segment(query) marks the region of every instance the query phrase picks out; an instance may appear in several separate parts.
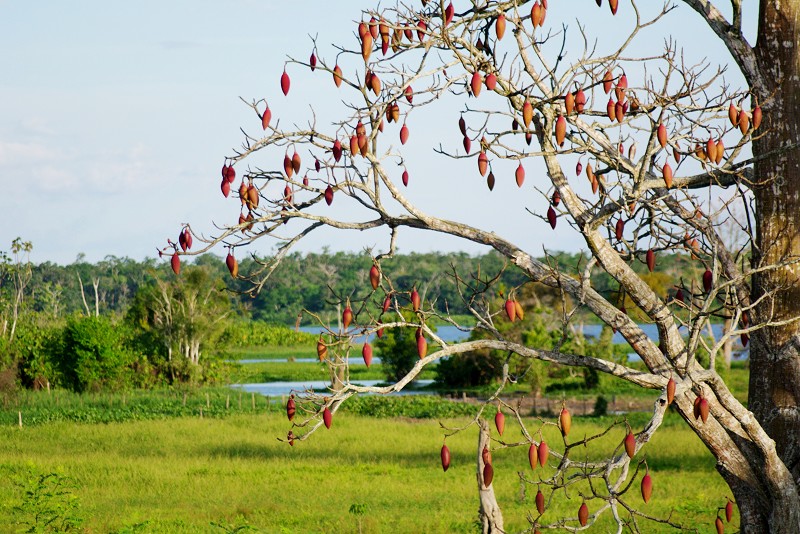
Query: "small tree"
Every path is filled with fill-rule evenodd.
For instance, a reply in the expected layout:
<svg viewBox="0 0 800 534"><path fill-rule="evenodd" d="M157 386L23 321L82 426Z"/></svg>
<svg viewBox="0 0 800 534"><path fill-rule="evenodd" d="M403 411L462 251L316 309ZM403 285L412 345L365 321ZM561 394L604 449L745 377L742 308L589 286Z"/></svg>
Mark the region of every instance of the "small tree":
<svg viewBox="0 0 800 534"><path fill-rule="evenodd" d="M757 46L743 38L743 2L733 0L726 16L709 0L682 0L683 17L699 16L729 51L747 86L732 89L712 66L687 64L671 39L660 54L637 57L631 47L651 27L667 31L673 5L610 1L611 14L604 10L588 16L605 17L613 44L596 47L579 22L577 31L551 19L546 1L486 0L450 3L423 0L421 6L405 3L364 12L353 41L342 42L334 59L314 49L308 61L289 59L279 81L283 94L289 94L293 69L315 68L321 95L326 84L346 101L333 125L321 124L315 115L305 124L277 120L281 106L256 99L250 103L264 134L247 127L242 149L229 156L223 169L222 193L235 196L240 218L206 243L238 248L269 237L280 239L279 251L258 270L244 274L257 290L296 243L321 228L358 230L387 229L387 247L373 258L377 272L370 291L361 291L359 307L341 338L383 327L421 329L433 349L393 386L370 389L346 384L328 399L309 393L303 400L313 412L336 408L357 392L385 393L401 389L428 364L448 355L488 348L564 365L590 367L655 391L652 418L635 436L630 449L603 462L585 463L568 459L573 443L566 439L555 477L544 482L556 491L564 480L593 480L593 490L585 494L596 516L610 513L621 529L640 520L624 496L635 455L659 428L675 388L674 407L718 460L717 468L735 495L744 532L800 532L800 320L800 199L799 116L796 97L800 90L796 21L800 19L800 0L760 3ZM535 281L564 294L561 327L566 332L580 310L589 311L622 334L647 367L643 371L599 357L531 346L505 338L496 326L507 313L492 306L491 276L476 274L476 283L461 294L488 339L449 344L425 326L435 313L429 306L408 306L411 287L397 287L380 273L380 264L392 258L398 233L409 229L437 232L491 247ZM456 188L494 188L497 181L517 181L537 231L575 232L591 254L578 272L568 272L487 228L474 209L455 222L413 203L407 195L423 171L404 158L402 146L419 133L410 118L435 112L440 119L432 149L459 171ZM748 407L736 400L715 369L715 358L731 336L751 344L751 385ZM634 264L657 270L659 252L683 249L693 261L666 296L655 291ZM731 250L720 236L721 219L732 202L741 205L745 244ZM707 322L714 316L730 316L735 327L710 347L707 367L696 361ZM485 469L481 493L485 532L503 528ZM626 312L633 309L658 327L659 340L650 340ZM595 270L605 271L617 286L614 295L600 293L591 283ZM379 314L369 313L388 295L403 296ZM709 200L725 188L723 210L714 210ZM473 177L462 176L460 164L468 160L478 168ZM526 440L539 447L538 431L521 428ZM631 13L629 26L612 17L620 9ZM532 189L530 176L536 163L544 169ZM579 526L575 519L563 519L549 526ZM322 422L302 428L305 440ZM328 207L348 203L346 212ZM590 520L581 508L580 525ZM413 321L402 318L411 309Z"/></svg>

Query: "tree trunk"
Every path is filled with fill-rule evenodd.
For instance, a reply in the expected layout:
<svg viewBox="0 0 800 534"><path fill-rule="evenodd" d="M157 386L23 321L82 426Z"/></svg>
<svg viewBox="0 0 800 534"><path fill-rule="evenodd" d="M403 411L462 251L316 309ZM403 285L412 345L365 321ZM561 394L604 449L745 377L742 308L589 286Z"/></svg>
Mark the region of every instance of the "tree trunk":
<svg viewBox="0 0 800 534"><path fill-rule="evenodd" d="M753 266L784 263L797 259L800 248L800 149L796 148L766 157L772 151L800 140L800 55L798 51L798 20L800 13L800 0L777 2L761 0L756 60L763 87L755 86L753 108L760 103L764 113L764 123L754 135L753 152L756 157L765 157L755 162L754 173L756 184L753 188L756 202L757 239L752 258ZM749 515L742 517L742 532L800 532L800 509L797 502L787 502L787 495L793 494L796 499L800 474L800 323L796 321L777 326L771 326L753 332L750 354L750 378L748 407L775 443L778 456L791 472L794 487L775 487L775 481L765 481L762 488L738 488L732 484L739 506L747 509ZM753 302L767 296L754 308L755 324L793 319L800 315L800 265L794 264L788 267L760 272L753 276Z"/></svg>
<svg viewBox="0 0 800 534"><path fill-rule="evenodd" d="M478 420L479 426L479 434L477 454L477 479L480 503L479 514L483 534L504 533L502 512L496 500L492 484L484 485L484 471L483 450L490 447L490 432L488 423L482 418Z"/></svg>

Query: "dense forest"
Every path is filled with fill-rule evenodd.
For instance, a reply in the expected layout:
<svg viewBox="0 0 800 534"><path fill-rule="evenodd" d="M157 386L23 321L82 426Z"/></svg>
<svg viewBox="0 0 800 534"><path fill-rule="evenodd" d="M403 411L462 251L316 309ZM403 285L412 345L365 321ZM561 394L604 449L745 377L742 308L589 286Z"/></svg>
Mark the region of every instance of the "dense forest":
<svg viewBox="0 0 800 534"><path fill-rule="evenodd" d="M48 262L35 265L29 261L32 245L17 238L8 252L0 253L0 391L19 386L38 388L55 385L77 391L154 386L179 382L205 383L219 380L228 349L239 347L313 342L313 336L294 331L294 326L322 323L336 328L341 312L337 305L346 299L352 300L358 323L371 323L382 301L372 294L368 273L373 261L367 254L347 253L294 254L287 257L259 293L251 295L247 277L263 266L264 258L241 258L238 278L232 278L222 258L207 254L184 266L176 277L166 260L109 257L92 265L80 257L74 263L62 266ZM385 279L393 288L402 307L411 289L416 287L425 302L442 315L467 316L467 299L475 292L490 286L483 282L498 277L489 294L483 296L499 311L508 292L513 290L530 312L531 322L520 335L550 335L564 301L550 289L527 283L524 274L492 252L482 255L428 253L399 255L380 263ZM658 258L659 270L650 274L644 262L638 266L643 276L663 297L674 289L668 284L681 277L696 277L686 255L675 254ZM581 276L586 268L586 258L579 254L558 254L544 259L555 268ZM616 292L616 283L606 275L593 275L591 282L598 289L624 303ZM637 313L633 306L627 305L629 314ZM485 372L469 368L461 373Z"/></svg>
<svg viewBox="0 0 800 534"><path fill-rule="evenodd" d="M220 290L226 289L235 313L239 316L274 323L294 325L299 314L305 309L330 321L336 314L335 303L341 297L362 298L369 289L368 272L372 262L367 254L338 252L332 253L289 255L257 296L251 297L246 291L251 288L245 278L231 279L223 258L210 254L197 257L192 265L204 267ZM71 265L59 265L49 262L30 266L30 279L25 290L24 304L28 309L55 317L77 314L94 315L122 315L132 306L139 291L159 281L169 281L175 278L166 261L154 259L137 260L109 256L94 265L79 258ZM455 274L467 281L480 270L481 277L492 277L501 272L501 288L517 287L525 282L525 277L515 268L506 264L497 254L491 252L480 256L457 253L446 254L434 253L398 255L382 262L382 269L398 290L408 291L414 286L442 312L448 310L453 314L466 314L467 310L456 289ZM685 254L664 255L658 258L658 272L648 273L643 261L638 267L649 284L662 295L674 290L673 281L680 278L691 279L693 267ZM550 261L554 266L578 276L587 262L583 255L562 253L551 256ZM0 280L0 312L6 320L15 287L9 271L11 263L7 261L5 275ZM616 291L616 284L605 273L592 276L592 285L606 295ZM240 260L240 274L244 276L258 267L251 257ZM302 325L313 322L310 317L303 317Z"/></svg>

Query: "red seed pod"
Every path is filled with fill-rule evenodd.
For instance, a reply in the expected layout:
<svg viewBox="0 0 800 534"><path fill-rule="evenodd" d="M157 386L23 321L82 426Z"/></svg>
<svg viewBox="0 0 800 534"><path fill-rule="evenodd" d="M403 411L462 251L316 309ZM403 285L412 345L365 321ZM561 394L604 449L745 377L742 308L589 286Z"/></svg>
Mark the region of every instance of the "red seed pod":
<svg viewBox="0 0 800 534"><path fill-rule="evenodd" d="M353 313L350 307L349 302L345 308L342 315L342 321L344 330L347 330L353 319Z"/></svg>
<svg viewBox="0 0 800 534"><path fill-rule="evenodd" d="M487 185L490 191L492 191L494 187L495 183L495 178L492 172L489 172L489 173L487 177Z"/></svg>
<svg viewBox="0 0 800 534"><path fill-rule="evenodd" d="M665 162L662 168L662 173L665 184L668 189L672 187L673 179L673 172L671 167L668 162Z"/></svg>
<svg viewBox="0 0 800 534"><path fill-rule="evenodd" d="M332 413L328 407L326 406L323 411L323 422L326 428L330 430L332 423Z"/></svg>
<svg viewBox="0 0 800 534"><path fill-rule="evenodd" d="M705 397L701 397L699 405L699 411L700 417L703 423L706 423L709 415L709 405L708 401Z"/></svg>
<svg viewBox="0 0 800 534"><path fill-rule="evenodd" d="M382 307L382 312L385 313L387 312L391 304L391 295L387 294L384 300Z"/></svg>
<svg viewBox="0 0 800 534"><path fill-rule="evenodd" d="M615 236L618 241L621 241L623 236L625 223L623 219L621 218L617 220L615 227Z"/></svg>
<svg viewBox="0 0 800 534"><path fill-rule="evenodd" d="M555 190L552 195L551 202L552 206L558 206L561 200L561 196L559 191Z"/></svg>
<svg viewBox="0 0 800 534"><path fill-rule="evenodd" d="M334 192L331 186L329 185L328 185L324 193L324 198L328 206L332 205L333 200Z"/></svg>
<svg viewBox="0 0 800 534"><path fill-rule="evenodd" d="M221 191L223 195L223 196L227 198L229 196L231 187L229 182L227 180L223 179L221 183Z"/></svg>
<svg viewBox="0 0 800 534"><path fill-rule="evenodd" d="M502 40L505 32L506 26L506 16L502 13L498 15L495 24L495 33L498 40Z"/></svg>
<svg viewBox="0 0 800 534"><path fill-rule="evenodd" d="M560 114L556 121L555 130L555 134L556 142L559 146L563 146L565 140L566 134L566 119Z"/></svg>
<svg viewBox="0 0 800 534"><path fill-rule="evenodd" d="M729 499L728 498L725 508L725 513L726 521L729 522L732 520L733 512L733 502Z"/></svg>
<svg viewBox="0 0 800 534"><path fill-rule="evenodd" d="M470 84L471 92L474 97L478 97L480 93L482 84L482 78L479 71L473 73Z"/></svg>
<svg viewBox="0 0 800 534"><path fill-rule="evenodd" d="M678 288L675 295L675 299L683 303L685 302L684 298L684 294L681 288Z"/></svg>
<svg viewBox="0 0 800 534"><path fill-rule="evenodd" d="M420 335L417 339L417 349L419 358L422 359L426 357L427 353L427 343L426 339L424 335Z"/></svg>
<svg viewBox="0 0 800 534"><path fill-rule="evenodd" d="M713 276L712 272L707 268L702 277L703 286L706 293L710 292L712 286L713 280Z"/></svg>
<svg viewBox="0 0 800 534"><path fill-rule="evenodd" d="M606 94L609 94L612 88L613 82L613 75L611 70L607 70L604 76L603 81L603 89Z"/></svg>
<svg viewBox="0 0 800 534"><path fill-rule="evenodd" d="M482 452L482 461L486 464L491 464L492 462L491 453L488 447L489 446L485 446Z"/></svg>
<svg viewBox="0 0 800 534"><path fill-rule="evenodd" d="M666 387L667 402L670 406L675 398L676 383L671 375Z"/></svg>
<svg viewBox="0 0 800 534"><path fill-rule="evenodd" d="M718 515L715 520L715 529L716 527L717 534L724 534L724 525L722 520Z"/></svg>
<svg viewBox="0 0 800 534"><path fill-rule="evenodd" d="M560 427L563 436L566 437L571 429L571 414L565 406L561 411L559 419Z"/></svg>
<svg viewBox="0 0 800 534"><path fill-rule="evenodd" d="M485 80L485 84L488 90L494 91L496 89L497 83L497 78L495 74L493 73L489 73L491 74L488 74Z"/></svg>
<svg viewBox="0 0 800 534"><path fill-rule="evenodd" d="M369 343L365 343L362 348L362 356L365 364L368 369L371 364L373 356L373 349Z"/></svg>
<svg viewBox="0 0 800 534"><path fill-rule="evenodd" d="M662 123L660 123L657 129L657 138L659 143L662 148L665 148L667 143L667 133L665 125Z"/></svg>
<svg viewBox="0 0 800 534"><path fill-rule="evenodd" d="M740 340L743 347L746 348L749 342L749 335L746 333L742 333L740 336Z"/></svg>
<svg viewBox="0 0 800 534"><path fill-rule="evenodd" d="M421 300L416 288L413 288L411 293L410 295L410 299L412 304L412 308L414 312L416 312L420 309Z"/></svg>
<svg viewBox="0 0 800 534"><path fill-rule="evenodd" d="M614 15L615 15L617 11L618 7L618 0L609 0L609 6L613 16Z"/></svg>
<svg viewBox="0 0 800 534"><path fill-rule="evenodd" d="M466 153L472 152L471 151L471 141L469 137L465 136L464 135L463 142L463 146Z"/></svg>
<svg viewBox="0 0 800 534"><path fill-rule="evenodd" d="M739 112L736 108L733 103L730 103L728 113L729 120L733 127L737 127L739 119Z"/></svg>
<svg viewBox="0 0 800 534"><path fill-rule="evenodd" d="M505 417L501 410L499 404L497 410L495 417L495 424L499 435L502 436L504 431L505 425Z"/></svg>
<svg viewBox="0 0 800 534"><path fill-rule="evenodd" d="M699 397L695 397L693 405L693 414L696 420L699 419L700 415L700 411L699 409L701 397L697 396Z"/></svg>
<svg viewBox="0 0 800 534"><path fill-rule="evenodd" d="M226 265L229 270L232 277L235 278L238 276L238 263L233 255L231 250L226 257Z"/></svg>
<svg viewBox="0 0 800 534"><path fill-rule="evenodd" d="M575 108L575 98L573 93L568 92L565 97L565 108L567 115L571 115Z"/></svg>
<svg viewBox="0 0 800 534"><path fill-rule="evenodd" d="M580 176L583 169L583 166L581 162L579 162L581 161L577 162L575 172L576 172L576 176Z"/></svg>
<svg viewBox="0 0 800 534"><path fill-rule="evenodd" d="M514 304L514 301L508 298L505 303L505 310L510 321L513 322L516 318L516 308Z"/></svg>
<svg viewBox="0 0 800 534"><path fill-rule="evenodd" d="M288 75L285 70L284 70L283 74L282 74L280 82L282 91L287 96L290 88L290 79Z"/></svg>
<svg viewBox="0 0 800 534"><path fill-rule="evenodd" d="M485 176L488 168L488 158L485 152L481 151L478 157L478 169L481 176Z"/></svg>
<svg viewBox="0 0 800 534"><path fill-rule="evenodd" d="M523 113L523 123L527 129L529 127L532 121L533 115L533 109L531 104L527 99L523 105L522 115Z"/></svg>
<svg viewBox="0 0 800 534"><path fill-rule="evenodd" d="M549 455L549 447L543 439L538 446L538 457L539 463L542 467L546 467L547 460Z"/></svg>
<svg viewBox="0 0 800 534"><path fill-rule="evenodd" d="M312 52L309 59L309 65L312 72L315 70L317 62L317 58L315 54Z"/></svg>
<svg viewBox="0 0 800 534"><path fill-rule="evenodd" d="M752 124L753 130L758 129L762 121L763 117L763 113L761 107L757 106L752 113Z"/></svg>
<svg viewBox="0 0 800 534"><path fill-rule="evenodd" d="M295 415L296 411L296 407L293 393L289 398L286 405L286 410L287 416L289 421L292 421Z"/></svg>
<svg viewBox="0 0 800 534"><path fill-rule="evenodd" d="M441 457L441 463L444 473L448 470L451 460L451 456L449 448L444 444L441 449L440 455Z"/></svg>
<svg viewBox="0 0 800 534"><path fill-rule="evenodd" d="M589 513L588 508L585 502L583 502L580 507L578 513L578 519L581 526L586 526L588 519L588 515Z"/></svg>
<svg viewBox="0 0 800 534"><path fill-rule="evenodd" d="M491 484L493 479L493 468L491 463L485 463L483 471L483 477L484 487L488 488Z"/></svg>
<svg viewBox="0 0 800 534"><path fill-rule="evenodd" d="M739 128L742 135L745 135L748 131L750 127L750 118L747 112L742 109L739 114Z"/></svg>
<svg viewBox="0 0 800 534"><path fill-rule="evenodd" d="M545 500L543 494L539 488L535 497L535 501L537 510L540 515L544 513L545 507Z"/></svg>
<svg viewBox="0 0 800 534"><path fill-rule="evenodd" d="M327 347L323 340L322 335L321 335L317 342L317 352L319 361L323 361L327 355Z"/></svg>
<svg viewBox="0 0 800 534"><path fill-rule="evenodd" d="M612 122L616 120L616 106L612 98L610 97L607 104L607 115L608 117Z"/></svg>
<svg viewBox="0 0 800 534"><path fill-rule="evenodd" d="M171 258L171 267L173 271L176 275L180 275L180 258L177 252L174 252Z"/></svg>
<svg viewBox="0 0 800 534"><path fill-rule="evenodd" d="M518 186L518 187L522 187L525 177L525 171L521 163L520 163L517 168L515 172L515 179Z"/></svg>
<svg viewBox="0 0 800 534"><path fill-rule="evenodd" d="M401 129L399 135L400 141L403 145L407 142L409 135L409 130L405 124L404 124Z"/></svg>
<svg viewBox="0 0 800 534"><path fill-rule="evenodd" d="M550 225L552 229L555 229L557 222L557 215L555 211L551 205L548 209L547 214L547 218Z"/></svg>
<svg viewBox="0 0 800 534"><path fill-rule="evenodd" d="M380 283L380 272L377 266L373 264L370 269L369 273L369 277L372 288L376 290Z"/></svg>
<svg viewBox="0 0 800 534"><path fill-rule="evenodd" d="M529 449L528 454L529 463L532 469L536 468L538 461L538 449L535 443L531 442Z"/></svg>
<svg viewBox="0 0 800 534"><path fill-rule="evenodd" d="M652 492L652 479L649 474L649 470L647 470L641 482L641 493L643 500L645 504L649 502Z"/></svg>
<svg viewBox="0 0 800 534"><path fill-rule="evenodd" d="M585 92L580 88L575 94L575 108L578 113L582 113L584 110L587 102L587 98Z"/></svg>
<svg viewBox="0 0 800 534"><path fill-rule="evenodd" d="M652 249L648 249L647 253L646 254L646 262L649 272L653 272L655 265L655 253Z"/></svg>
<svg viewBox="0 0 800 534"><path fill-rule="evenodd" d="M342 147L341 143L339 139L336 139L334 143L332 148L332 152L334 157L334 160L338 163L340 160L342 156Z"/></svg>
<svg viewBox="0 0 800 534"><path fill-rule="evenodd" d="M614 113L614 117L616 121L620 123L624 120L625 110L624 104L618 100L615 105Z"/></svg>
<svg viewBox="0 0 800 534"><path fill-rule="evenodd" d="M466 124L462 114L459 119L458 123L461 134L466 137L467 136L466 129Z"/></svg>
<svg viewBox="0 0 800 534"><path fill-rule="evenodd" d="M624 438L624 447L627 454L629 458L633 458L635 454L636 445L636 441L635 437L630 430Z"/></svg>
<svg viewBox="0 0 800 534"><path fill-rule="evenodd" d="M333 76L334 82L337 87L340 87L342 83L342 71L340 67L336 64L333 70Z"/></svg>
<svg viewBox="0 0 800 534"><path fill-rule="evenodd" d="M272 115L270 108L267 106L265 109L264 113L262 115L262 129L266 130L268 126L271 119Z"/></svg>

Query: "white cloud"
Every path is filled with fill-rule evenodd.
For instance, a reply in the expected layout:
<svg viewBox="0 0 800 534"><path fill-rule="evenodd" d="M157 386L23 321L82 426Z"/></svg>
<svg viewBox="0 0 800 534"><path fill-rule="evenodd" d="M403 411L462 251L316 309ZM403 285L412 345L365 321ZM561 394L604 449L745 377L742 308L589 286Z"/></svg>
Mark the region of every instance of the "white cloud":
<svg viewBox="0 0 800 534"><path fill-rule="evenodd" d="M51 161L57 158L57 152L41 143L15 142L4 141L0 140L0 166L8 166L24 164L28 165L33 162Z"/></svg>

